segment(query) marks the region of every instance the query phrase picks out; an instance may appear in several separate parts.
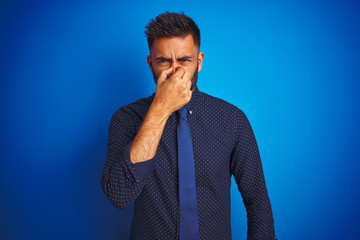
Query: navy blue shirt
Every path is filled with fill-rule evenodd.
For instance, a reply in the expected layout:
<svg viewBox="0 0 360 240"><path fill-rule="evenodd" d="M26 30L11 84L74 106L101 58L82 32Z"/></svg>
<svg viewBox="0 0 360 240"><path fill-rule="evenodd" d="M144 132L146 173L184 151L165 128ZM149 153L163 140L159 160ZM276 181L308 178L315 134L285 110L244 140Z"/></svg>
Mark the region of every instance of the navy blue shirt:
<svg viewBox="0 0 360 240"><path fill-rule="evenodd" d="M188 116L190 124L193 145L199 220L200 238L204 240L213 239L231 239L230 198L231 177L233 174L247 211L248 239L274 239L274 222L257 144L250 124L244 113L236 107L224 101L201 92L196 88L190 101L186 106L189 112ZM162 239L167 240L179 238L179 205L178 182L177 147L176 127L178 120L177 112L172 113L166 123L155 157L149 161L133 164L130 160L130 146L152 102L154 95L150 97L142 99L121 108L112 116L109 129L108 154L101 181L102 188L107 198L117 207L121 209L125 208L135 201L134 206L134 215L129 239ZM238 201L234 204L243 204Z"/></svg>

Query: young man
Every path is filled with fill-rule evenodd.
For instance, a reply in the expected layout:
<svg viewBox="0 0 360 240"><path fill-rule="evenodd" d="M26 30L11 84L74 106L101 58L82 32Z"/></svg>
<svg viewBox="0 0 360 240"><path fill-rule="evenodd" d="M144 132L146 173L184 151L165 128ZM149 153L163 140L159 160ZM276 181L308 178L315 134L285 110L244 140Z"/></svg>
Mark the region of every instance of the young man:
<svg viewBox="0 0 360 240"><path fill-rule="evenodd" d="M204 55L200 50L200 31L192 19L183 14L165 13L158 16L147 25L146 30L150 53L147 60L156 83L156 92L150 97L142 99L119 109L112 117L109 130L108 154L101 181L101 185L106 196L115 206L121 209L127 207L135 200L134 215L131 231L131 239L231 239L230 202L231 174L235 179L247 210L248 230L248 239L274 239L274 222L265 182L257 144L250 124L243 112L236 107L222 100L200 92L196 86L198 73L201 69Z"/></svg>

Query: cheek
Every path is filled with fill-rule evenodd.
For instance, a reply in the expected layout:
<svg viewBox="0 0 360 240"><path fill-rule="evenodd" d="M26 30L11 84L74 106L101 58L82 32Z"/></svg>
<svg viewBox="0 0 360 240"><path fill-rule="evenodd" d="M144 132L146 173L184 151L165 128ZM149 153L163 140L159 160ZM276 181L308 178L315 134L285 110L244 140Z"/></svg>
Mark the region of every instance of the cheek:
<svg viewBox="0 0 360 240"><path fill-rule="evenodd" d="M180 65L187 71L192 73L193 72L196 70L197 70L197 63L191 62L193 63L184 63Z"/></svg>
<svg viewBox="0 0 360 240"><path fill-rule="evenodd" d="M165 68L160 66L157 64L152 64L152 70L155 75L159 76L162 70L166 69Z"/></svg>
<svg viewBox="0 0 360 240"><path fill-rule="evenodd" d="M171 67L171 64L169 63L156 63L158 64L154 64L153 67L154 71L159 72L160 72L167 69Z"/></svg>

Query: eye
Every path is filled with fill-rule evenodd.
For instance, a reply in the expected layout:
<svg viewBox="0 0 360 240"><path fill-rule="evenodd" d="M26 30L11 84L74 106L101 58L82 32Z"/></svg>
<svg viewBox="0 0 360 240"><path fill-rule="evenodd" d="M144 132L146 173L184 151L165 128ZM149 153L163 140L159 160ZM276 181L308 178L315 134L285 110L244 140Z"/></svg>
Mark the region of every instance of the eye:
<svg viewBox="0 0 360 240"><path fill-rule="evenodd" d="M170 62L170 59L163 58L159 58L158 61L158 63L166 63Z"/></svg>
<svg viewBox="0 0 360 240"><path fill-rule="evenodd" d="M182 58L178 60L181 62L189 62L191 60L188 58Z"/></svg>

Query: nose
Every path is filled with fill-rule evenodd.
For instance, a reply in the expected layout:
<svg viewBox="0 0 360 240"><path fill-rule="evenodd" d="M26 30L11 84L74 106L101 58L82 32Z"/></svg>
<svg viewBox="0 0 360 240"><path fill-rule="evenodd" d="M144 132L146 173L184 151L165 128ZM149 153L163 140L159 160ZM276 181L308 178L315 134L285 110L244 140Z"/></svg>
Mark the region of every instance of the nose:
<svg viewBox="0 0 360 240"><path fill-rule="evenodd" d="M174 74L179 67L180 66L176 60L173 60L171 65L172 69L172 74Z"/></svg>

